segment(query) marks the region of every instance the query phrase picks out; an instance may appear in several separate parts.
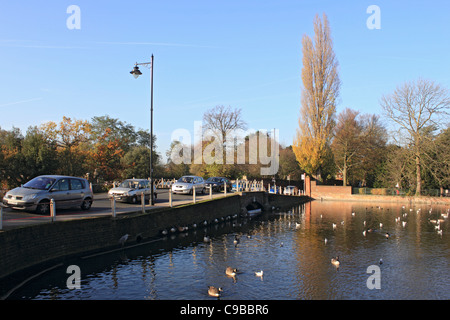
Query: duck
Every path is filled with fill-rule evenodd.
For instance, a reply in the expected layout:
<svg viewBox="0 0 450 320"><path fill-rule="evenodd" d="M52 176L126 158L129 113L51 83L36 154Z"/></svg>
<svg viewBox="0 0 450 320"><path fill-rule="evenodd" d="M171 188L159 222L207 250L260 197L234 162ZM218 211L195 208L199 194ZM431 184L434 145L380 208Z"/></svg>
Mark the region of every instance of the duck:
<svg viewBox="0 0 450 320"><path fill-rule="evenodd" d="M263 275L263 270L261 270L256 272L255 271L255 275L258 277L262 277Z"/></svg>
<svg viewBox="0 0 450 320"><path fill-rule="evenodd" d="M204 236L203 241L206 242L210 242L210 237L208 236Z"/></svg>
<svg viewBox="0 0 450 320"><path fill-rule="evenodd" d="M223 291L221 287L215 288L217 287L211 286L209 286L208 289L208 294L211 296L215 297L219 297L222 291Z"/></svg>
<svg viewBox="0 0 450 320"><path fill-rule="evenodd" d="M380 221L380 225L379 223L380 226L380 230L381 229L383 225Z"/></svg>
<svg viewBox="0 0 450 320"><path fill-rule="evenodd" d="M239 244L240 241L237 235L236 234L233 242L235 246L236 245Z"/></svg>
<svg viewBox="0 0 450 320"><path fill-rule="evenodd" d="M228 267L227 267L225 272L227 276L231 276L232 277L236 276L237 270L236 268Z"/></svg>
<svg viewBox="0 0 450 320"><path fill-rule="evenodd" d="M331 259L331 263L337 267L339 267L340 263L339 258L337 255L336 258L333 258Z"/></svg>

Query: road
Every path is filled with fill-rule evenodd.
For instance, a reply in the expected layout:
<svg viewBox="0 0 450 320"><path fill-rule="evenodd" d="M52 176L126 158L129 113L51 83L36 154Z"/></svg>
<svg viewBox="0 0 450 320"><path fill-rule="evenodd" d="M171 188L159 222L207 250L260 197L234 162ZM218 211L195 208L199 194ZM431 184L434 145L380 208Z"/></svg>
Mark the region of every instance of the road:
<svg viewBox="0 0 450 320"><path fill-rule="evenodd" d="M60 221L78 219L97 216L107 216L112 214L111 202L108 198L106 193L94 194L94 201L90 210L84 211L79 208L63 209L57 210L55 220ZM39 215L33 212L29 212L4 208L3 211L3 219L2 224L3 230L34 224L51 222L51 218L48 216ZM158 189L157 192L158 195L153 207L156 208L169 206L169 193L168 189ZM116 202L116 214L119 215L123 213L137 211L141 210L141 204L132 204ZM172 194L172 205L175 206L188 203L192 203L193 199L193 195L186 195ZM196 198L197 201L209 199L209 194L203 195L197 193ZM215 198L224 196L224 192L213 192L212 197ZM153 208L148 204L144 206L147 209ZM232 194L230 191L228 195Z"/></svg>

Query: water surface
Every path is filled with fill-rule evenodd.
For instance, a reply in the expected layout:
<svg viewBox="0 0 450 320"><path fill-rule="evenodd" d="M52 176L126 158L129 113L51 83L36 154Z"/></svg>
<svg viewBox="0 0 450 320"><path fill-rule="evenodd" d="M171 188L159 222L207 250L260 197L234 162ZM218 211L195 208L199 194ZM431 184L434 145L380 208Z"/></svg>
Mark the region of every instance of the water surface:
<svg viewBox="0 0 450 320"><path fill-rule="evenodd" d="M98 256L69 262L81 268L81 289L67 289L66 282L69 275L66 271L67 265L53 270L34 280L13 294L11 299L215 299L207 295L207 287L212 285L224 288L221 300L232 299L282 300L301 299L450 299L450 248L448 220L440 215L447 212L448 206L381 204L349 202L314 202L278 212L264 214L253 220L237 219L219 223L162 238L151 243ZM379 267L381 288L369 290L367 280L373 274L366 271L371 264ZM227 266L239 269L236 278L229 277L224 273ZM338 269L331 263L331 258L339 255L340 265ZM211 237L211 242L206 243L202 240L205 234ZM257 277L254 272L263 270L263 277ZM438 233L437 224L438 219L442 235ZM234 244L237 236L240 243Z"/></svg>

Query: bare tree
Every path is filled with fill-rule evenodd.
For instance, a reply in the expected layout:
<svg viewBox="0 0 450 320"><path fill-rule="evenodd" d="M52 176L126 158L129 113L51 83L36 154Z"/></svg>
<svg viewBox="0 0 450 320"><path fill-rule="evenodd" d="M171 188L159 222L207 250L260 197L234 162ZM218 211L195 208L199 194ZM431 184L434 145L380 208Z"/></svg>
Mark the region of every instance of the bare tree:
<svg viewBox="0 0 450 320"><path fill-rule="evenodd" d="M300 165L307 173L315 174L323 162L325 151L331 139L334 125L335 110L341 84L338 73L338 62L335 56L329 23L325 14L323 14L323 22L317 14L314 20L314 42L309 36L304 35L302 41L302 50L303 56L301 106L299 121L299 126L293 146L293 150Z"/></svg>
<svg viewBox="0 0 450 320"><path fill-rule="evenodd" d="M448 116L448 109L450 106L450 98L449 91L445 88L434 82L429 80L419 79L419 80L406 83L398 87L392 94L383 96L381 100L381 105L384 111L385 116L397 125L399 134L404 136L414 156L416 173L416 195L420 195L422 182L421 173L421 168L423 164L425 147L428 142L427 136L430 130L438 130L445 122L445 117Z"/></svg>
<svg viewBox="0 0 450 320"><path fill-rule="evenodd" d="M230 106L226 107L222 105L220 105L206 111L203 116L204 129L211 132L213 137L221 142L223 146L223 164L227 163L226 162L226 144L228 140L227 138L232 138L232 134L234 130L240 129L245 130L247 126L246 122L242 118L241 109L236 109L232 110Z"/></svg>

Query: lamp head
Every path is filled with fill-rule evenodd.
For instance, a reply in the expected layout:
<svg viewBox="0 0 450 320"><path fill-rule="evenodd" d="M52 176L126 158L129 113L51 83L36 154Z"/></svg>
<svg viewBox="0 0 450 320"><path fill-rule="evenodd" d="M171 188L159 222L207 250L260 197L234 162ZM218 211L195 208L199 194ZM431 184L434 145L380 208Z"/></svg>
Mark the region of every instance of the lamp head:
<svg viewBox="0 0 450 320"><path fill-rule="evenodd" d="M132 71L129 72L134 76L135 80L136 79L141 75L142 75L142 72L140 71L138 65L137 67L137 63Z"/></svg>

